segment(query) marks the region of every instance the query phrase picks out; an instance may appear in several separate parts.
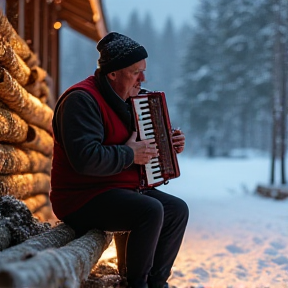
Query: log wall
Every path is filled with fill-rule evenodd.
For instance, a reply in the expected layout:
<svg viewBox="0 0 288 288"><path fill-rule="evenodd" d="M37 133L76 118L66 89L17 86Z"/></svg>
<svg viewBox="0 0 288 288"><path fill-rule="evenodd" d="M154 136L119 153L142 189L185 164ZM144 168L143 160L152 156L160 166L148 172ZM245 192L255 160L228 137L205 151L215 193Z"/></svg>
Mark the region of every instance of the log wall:
<svg viewBox="0 0 288 288"><path fill-rule="evenodd" d="M53 114L53 110L48 104L49 95L50 91L48 83L50 80L46 72L41 68L37 57L30 49L26 43L17 33L9 22L1 9L0 12L0 196L11 195L18 199L23 200L28 207L35 215L39 220L44 221L54 217L48 196L50 188L50 173L52 158L53 143L51 122Z"/></svg>

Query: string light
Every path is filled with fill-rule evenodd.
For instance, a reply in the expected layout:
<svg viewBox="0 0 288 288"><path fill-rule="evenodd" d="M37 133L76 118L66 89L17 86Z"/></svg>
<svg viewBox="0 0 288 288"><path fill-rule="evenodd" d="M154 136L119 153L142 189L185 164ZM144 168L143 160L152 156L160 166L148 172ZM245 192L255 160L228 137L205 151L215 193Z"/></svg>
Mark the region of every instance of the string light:
<svg viewBox="0 0 288 288"><path fill-rule="evenodd" d="M60 21L56 21L53 26L55 30L56 29L57 30L61 28L62 24Z"/></svg>

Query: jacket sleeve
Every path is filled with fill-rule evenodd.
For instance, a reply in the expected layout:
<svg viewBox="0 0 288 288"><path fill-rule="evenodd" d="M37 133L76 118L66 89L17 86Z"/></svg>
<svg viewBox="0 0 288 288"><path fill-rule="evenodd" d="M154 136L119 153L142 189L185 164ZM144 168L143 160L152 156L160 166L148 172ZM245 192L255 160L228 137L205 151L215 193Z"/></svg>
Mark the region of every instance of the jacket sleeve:
<svg viewBox="0 0 288 288"><path fill-rule="evenodd" d="M54 137L63 147L71 165L79 174L94 176L106 176L116 174L129 167L133 162L134 157L133 150L129 147L125 145L112 145L108 146L102 145L104 137L104 129L100 109L97 102L87 93L83 91L73 91L62 101L54 115L53 123Z"/></svg>

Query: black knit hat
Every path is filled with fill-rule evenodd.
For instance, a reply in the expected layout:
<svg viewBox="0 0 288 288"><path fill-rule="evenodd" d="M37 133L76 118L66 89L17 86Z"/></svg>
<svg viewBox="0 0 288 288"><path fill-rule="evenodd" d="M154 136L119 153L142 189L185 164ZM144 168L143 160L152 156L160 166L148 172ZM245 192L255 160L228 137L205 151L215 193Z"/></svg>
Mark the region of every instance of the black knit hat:
<svg viewBox="0 0 288 288"><path fill-rule="evenodd" d="M115 32L111 32L101 39L97 45L97 49L100 53L100 57L98 61L101 73L105 74L122 69L148 57L146 49L138 43L130 38L124 35Z"/></svg>

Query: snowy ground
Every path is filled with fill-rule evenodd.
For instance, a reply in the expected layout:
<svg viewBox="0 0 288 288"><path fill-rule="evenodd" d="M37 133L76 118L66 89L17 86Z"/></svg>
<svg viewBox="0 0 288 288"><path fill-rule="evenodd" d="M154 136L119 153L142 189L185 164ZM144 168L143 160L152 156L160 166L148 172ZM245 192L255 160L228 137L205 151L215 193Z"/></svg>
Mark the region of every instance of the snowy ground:
<svg viewBox="0 0 288 288"><path fill-rule="evenodd" d="M288 288L288 199L282 200L275 200L271 198L264 198L254 193L258 184L268 184L270 169L270 161L268 157L252 157L244 159L230 158L216 158L212 159L179 157L181 177L171 180L169 184L161 186L162 190L180 197L186 201L190 210L190 217L183 243L173 268L173 273L169 281L170 287L187 288ZM115 246L106 250L107 254L111 253L115 255Z"/></svg>
<svg viewBox="0 0 288 288"><path fill-rule="evenodd" d="M190 218L187 231L180 251L175 263L173 274L168 284L181 288L199 287L224 288L259 288L288 288L288 200L276 200L269 198L263 198L253 193L258 184L268 184L270 169L270 159L263 157L242 159L224 158L209 159L205 158L180 158L181 177L177 179L171 180L169 184L160 188L165 191L183 198L188 203L190 210Z"/></svg>

